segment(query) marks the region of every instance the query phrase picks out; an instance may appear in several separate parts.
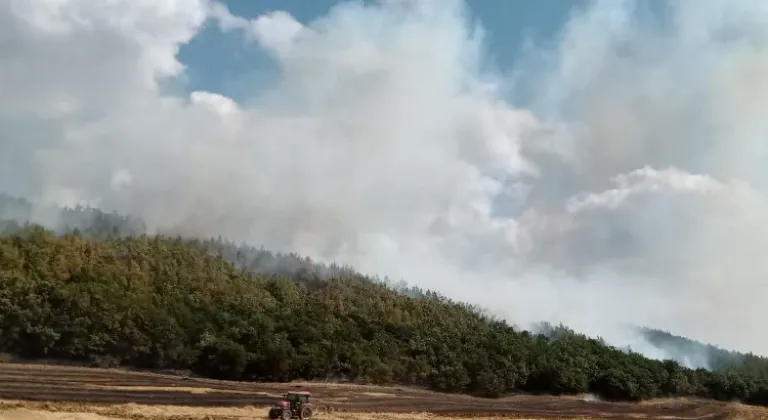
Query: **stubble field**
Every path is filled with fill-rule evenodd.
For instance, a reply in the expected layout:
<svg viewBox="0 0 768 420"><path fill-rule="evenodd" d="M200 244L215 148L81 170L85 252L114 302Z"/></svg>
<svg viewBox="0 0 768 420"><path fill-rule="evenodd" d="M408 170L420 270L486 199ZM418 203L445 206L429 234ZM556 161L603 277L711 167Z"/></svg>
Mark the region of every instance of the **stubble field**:
<svg viewBox="0 0 768 420"><path fill-rule="evenodd" d="M744 406L740 404L690 400L661 400L638 404L601 402L581 397L516 396L493 400L436 393L417 389L322 383L267 384L219 381L142 372L49 365L17 364L0 364L0 420L106 420L115 418L141 420L229 420L266 419L268 407L286 391L291 389L312 391L318 418L346 420L398 420L480 418L488 420L505 418L532 419L660 419L672 420L693 419L724 419L747 420L768 419L768 409Z"/></svg>

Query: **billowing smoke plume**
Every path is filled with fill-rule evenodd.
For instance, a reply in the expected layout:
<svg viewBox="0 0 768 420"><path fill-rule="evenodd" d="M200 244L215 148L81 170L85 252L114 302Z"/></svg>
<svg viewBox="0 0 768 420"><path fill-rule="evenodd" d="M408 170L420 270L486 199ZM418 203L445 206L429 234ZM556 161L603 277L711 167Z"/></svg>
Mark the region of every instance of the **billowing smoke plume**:
<svg viewBox="0 0 768 420"><path fill-rule="evenodd" d="M659 327L731 348L768 353L768 341L760 321L768 316L768 257L768 207L764 193L768 187L768 120L764 114L768 100L768 3L743 0L646 2L609 0L597 2L573 16L553 49L533 49L506 78L486 70L482 28L468 21L464 3L457 0L412 0L342 3L318 20L303 24L280 10L250 20L231 14L223 5L203 0L24 1L0 0L0 190L49 203L89 203L142 217L152 227L193 235L217 235L354 266L364 272L390 276L489 308L519 324L548 320L663 358L619 323ZM194 92L186 98L164 91L165 81L184 75L176 53L208 23L242 37L245 48L263 47L279 65L278 81L241 104L213 92Z"/></svg>

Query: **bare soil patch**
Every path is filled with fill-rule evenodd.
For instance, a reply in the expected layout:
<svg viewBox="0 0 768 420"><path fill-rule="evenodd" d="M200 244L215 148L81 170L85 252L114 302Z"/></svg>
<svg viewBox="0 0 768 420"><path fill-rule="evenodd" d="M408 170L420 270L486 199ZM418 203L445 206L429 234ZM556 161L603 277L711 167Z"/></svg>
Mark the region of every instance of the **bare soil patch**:
<svg viewBox="0 0 768 420"><path fill-rule="evenodd" d="M768 410L744 405L685 399L658 400L639 404L600 402L578 397L529 396L523 395L491 400L461 395L449 395L405 387L384 387L312 382L299 382L283 384L220 381L132 371L64 366L24 364L0 364L0 420L101 420L118 418L140 420L233 420L266 418L267 408L289 389L311 390L319 418L357 420L413 420L435 418L446 420L464 418L570 419L725 420L768 420Z"/></svg>

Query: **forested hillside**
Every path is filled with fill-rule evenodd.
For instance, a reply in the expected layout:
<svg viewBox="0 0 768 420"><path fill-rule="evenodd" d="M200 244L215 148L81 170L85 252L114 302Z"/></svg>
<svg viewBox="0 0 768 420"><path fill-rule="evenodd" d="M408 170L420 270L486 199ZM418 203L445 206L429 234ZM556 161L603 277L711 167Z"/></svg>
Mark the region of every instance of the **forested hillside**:
<svg viewBox="0 0 768 420"><path fill-rule="evenodd" d="M668 349L681 354L704 355L710 368L716 371L726 371L733 370L744 373L756 375L760 377L768 377L768 359L751 353L746 354L724 349L711 345L704 344L687 338L674 335L664 331L645 328L639 329L650 343L661 349Z"/></svg>
<svg viewBox="0 0 768 420"><path fill-rule="evenodd" d="M517 391L552 393L597 393L606 398L630 400L673 395L690 395L768 404L768 359L731 352L656 330L641 329L655 346L690 354L706 355L713 371L687 369L672 361L653 361L631 352L619 350L560 326L536 336L484 315L479 308L450 301L436 293L359 275L351 267L327 266L295 254L275 254L263 249L215 239L204 240L144 235L144 223L134 218L87 208L59 210L53 232L25 222L32 209L27 201L0 195L0 216L15 218L0 223L0 351L28 358L59 358L100 365L121 365L151 368L189 369L210 377L255 380L325 379L423 385L437 390L495 396Z"/></svg>
<svg viewBox="0 0 768 420"><path fill-rule="evenodd" d="M36 226L17 227L0 238L0 351L28 358L60 358L88 363L155 368L191 369L200 374L218 378L275 381L298 379L325 379L422 385L437 390L495 396L514 391L555 394L592 392L607 398L629 400L676 395L690 395L768 404L768 382L761 372L688 370L671 361L656 361L606 346L600 341L566 331L555 336L533 335L485 317L472 308L428 293L413 298L341 267L314 273L311 261L295 258L305 269L257 274L238 268L221 256L212 256L210 249L229 249L224 242L148 236L85 238L79 233L60 236ZM240 261L241 268L279 267L275 265ZM261 259L278 258L261 250Z"/></svg>

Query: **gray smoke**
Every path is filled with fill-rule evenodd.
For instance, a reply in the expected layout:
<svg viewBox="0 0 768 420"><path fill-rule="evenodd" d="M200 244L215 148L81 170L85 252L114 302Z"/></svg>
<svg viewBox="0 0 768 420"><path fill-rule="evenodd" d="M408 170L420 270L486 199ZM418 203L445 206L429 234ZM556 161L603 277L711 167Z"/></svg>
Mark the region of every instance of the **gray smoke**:
<svg viewBox="0 0 768 420"><path fill-rule="evenodd" d="M234 15L219 3L202 0L0 1L0 190L45 204L85 203L140 216L153 228L193 235L220 235L278 251L292 251L440 291L450 297L478 304L522 326L547 319L657 358L670 356L621 324L650 325L727 347L768 354L768 339L757 321L766 317L768 226L765 163L768 87L761 79L768 66L768 3L734 0L655 2L601 0L574 14L553 48L533 48L505 78L484 68L483 29L468 21L464 3L457 0L396 0L342 3L314 22L302 23L280 10L250 20ZM242 37L244 48L264 48L279 65L278 82L241 103L209 91L177 96L165 90L166 81L184 77L176 52L208 23Z"/></svg>

